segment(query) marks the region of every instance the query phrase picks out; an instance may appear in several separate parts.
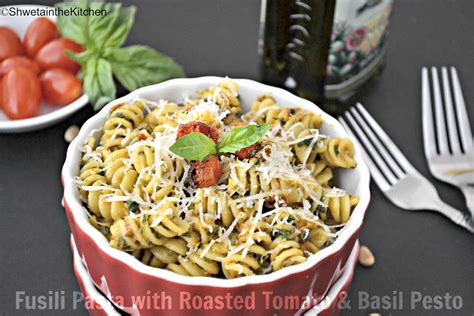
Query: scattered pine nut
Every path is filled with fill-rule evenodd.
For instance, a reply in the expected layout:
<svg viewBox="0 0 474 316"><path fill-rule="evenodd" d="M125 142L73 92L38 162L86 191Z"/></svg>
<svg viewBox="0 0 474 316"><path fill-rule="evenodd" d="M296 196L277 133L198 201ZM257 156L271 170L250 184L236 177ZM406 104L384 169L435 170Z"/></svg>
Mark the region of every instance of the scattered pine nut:
<svg viewBox="0 0 474 316"><path fill-rule="evenodd" d="M365 267L370 267L374 265L375 263L375 258L373 254L369 248L367 246L363 245L362 245L360 249L359 260L359 264L360 264Z"/></svg>
<svg viewBox="0 0 474 316"><path fill-rule="evenodd" d="M69 143L73 141L74 138L78 135L79 131L79 127L75 125L71 125L65 132L64 137L65 141Z"/></svg>
<svg viewBox="0 0 474 316"><path fill-rule="evenodd" d="M64 196L61 200L61 204L63 208L65 207L64 202Z"/></svg>
<svg viewBox="0 0 474 316"><path fill-rule="evenodd" d="M377 313L371 313L367 316L381 316L381 314Z"/></svg>

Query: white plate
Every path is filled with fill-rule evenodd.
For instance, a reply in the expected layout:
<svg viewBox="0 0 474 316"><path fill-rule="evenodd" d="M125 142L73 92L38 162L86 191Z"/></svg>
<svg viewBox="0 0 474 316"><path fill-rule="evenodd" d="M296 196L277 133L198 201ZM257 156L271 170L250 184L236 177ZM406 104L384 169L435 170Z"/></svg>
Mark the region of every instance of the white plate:
<svg viewBox="0 0 474 316"><path fill-rule="evenodd" d="M68 105L62 106L54 106L43 103L41 104L38 116L26 119L16 120L11 120L6 117L4 113L0 109L0 133L17 133L37 130L54 124L65 119L87 104L88 100L87 96L83 95L76 100ZM8 8L13 7L24 10L40 8L46 9L52 7L33 5L15 5L11 6L4 6L0 7L0 26L7 26L13 30L22 38L30 23L38 17L35 16L4 16L4 11L6 14ZM55 16L50 16L49 18L53 21L57 20Z"/></svg>

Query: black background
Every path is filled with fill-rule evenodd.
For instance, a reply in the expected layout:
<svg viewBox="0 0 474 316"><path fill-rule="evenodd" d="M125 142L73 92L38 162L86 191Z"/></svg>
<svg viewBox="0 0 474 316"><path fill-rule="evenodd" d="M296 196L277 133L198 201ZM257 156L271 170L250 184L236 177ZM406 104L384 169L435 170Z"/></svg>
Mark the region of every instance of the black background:
<svg viewBox="0 0 474 316"><path fill-rule="evenodd" d="M399 209L386 200L376 186L372 184L373 197L360 238L361 242L372 249L376 257L376 265L369 269L358 266L349 295L351 310L345 311L342 315L366 315L372 312L397 315L474 315L474 257L473 236L440 215L428 212L410 212ZM72 309L72 292L79 290L72 269L72 258L69 246L69 229L64 212L60 204L62 192L60 174L67 146L63 139L64 131L72 124L80 125L94 113L87 107L60 124L44 130L16 135L0 134L0 256L1 260L0 301L0 315L27 314L26 310L15 310L15 291L25 291L29 295L47 295L49 291L66 291L67 309ZM470 0L397 0L394 7L388 42L388 64L379 80L366 90L362 102L399 146L416 168L435 183L443 199L459 209L466 210L462 194L457 189L436 181L429 174L422 149L420 91L420 69L426 65L454 65L458 70L473 127L474 105L474 43L473 39L474 19L474 2ZM173 57L184 66L188 76L215 75L258 79L257 39L260 1L254 0L225 1L215 0L150 0L137 2L123 1L127 4L135 3L138 8L135 24L126 43L149 45ZM463 299L463 309L457 312L445 310L424 310L419 304L416 310L410 310L409 299L410 291L419 291L426 295L460 295ZM404 310L357 309L357 298L361 291L380 296L402 290L405 300ZM86 311L81 304L77 310L41 312L45 314L85 315ZM50 4L54 1L30 1L24 2ZM1 0L1 4L13 4L18 2Z"/></svg>

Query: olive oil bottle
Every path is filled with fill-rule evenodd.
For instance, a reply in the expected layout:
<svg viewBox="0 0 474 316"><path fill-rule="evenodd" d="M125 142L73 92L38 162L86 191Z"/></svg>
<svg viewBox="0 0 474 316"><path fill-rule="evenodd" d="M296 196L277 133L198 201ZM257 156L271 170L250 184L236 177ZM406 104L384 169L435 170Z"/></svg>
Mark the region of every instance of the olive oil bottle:
<svg viewBox="0 0 474 316"><path fill-rule="evenodd" d="M261 21L259 51L261 58L261 69L262 81L269 84L285 88L322 106L324 100L324 83L336 0L262 0Z"/></svg>
<svg viewBox="0 0 474 316"><path fill-rule="evenodd" d="M263 82L284 88L302 97L312 101L328 112L338 114L357 101L368 86L367 83L380 74L385 64L385 47L389 20L394 0L262 0L259 52L261 61L261 78Z"/></svg>
<svg viewBox="0 0 474 316"><path fill-rule="evenodd" d="M329 112L340 112L349 106L360 100L363 94L370 86L370 82L381 74L385 64L385 51L389 20L393 5L393 0L337 0L331 38L325 84L325 110Z"/></svg>

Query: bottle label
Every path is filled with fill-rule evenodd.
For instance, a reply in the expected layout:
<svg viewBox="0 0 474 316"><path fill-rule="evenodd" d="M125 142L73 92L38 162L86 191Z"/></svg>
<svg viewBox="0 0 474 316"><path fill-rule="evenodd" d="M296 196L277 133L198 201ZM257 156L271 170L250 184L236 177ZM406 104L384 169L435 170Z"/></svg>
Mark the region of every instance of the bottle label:
<svg viewBox="0 0 474 316"><path fill-rule="evenodd" d="M338 0L336 4L335 14L332 34L327 66L326 84L333 93L339 90L347 90L356 89L360 84L368 79L372 73L370 70L380 64L383 56L389 18L392 8L393 0Z"/></svg>

